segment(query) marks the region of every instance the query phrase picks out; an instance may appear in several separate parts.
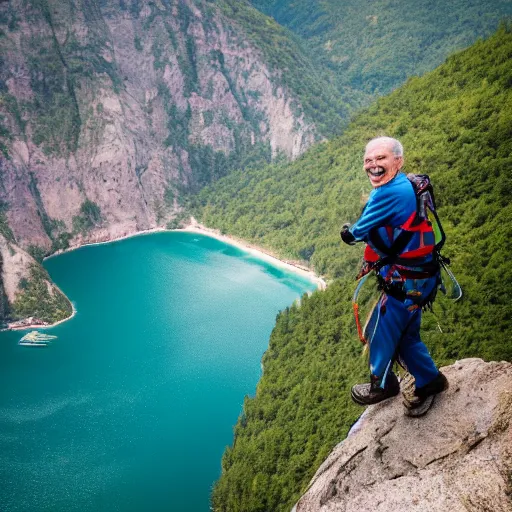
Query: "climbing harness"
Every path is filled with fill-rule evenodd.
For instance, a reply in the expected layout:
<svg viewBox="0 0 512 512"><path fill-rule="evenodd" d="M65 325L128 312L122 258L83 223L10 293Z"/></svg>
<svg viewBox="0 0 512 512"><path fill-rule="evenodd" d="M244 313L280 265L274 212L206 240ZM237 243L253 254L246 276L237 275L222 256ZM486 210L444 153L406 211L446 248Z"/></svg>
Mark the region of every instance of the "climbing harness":
<svg viewBox="0 0 512 512"><path fill-rule="evenodd" d="M383 237L382 230L374 229L370 232L368 242L364 254L362 267L356 278L359 282L354 293L352 301L358 336L362 343L366 345L365 328L361 324L360 315L359 294L372 270L377 277L379 290L403 302L407 299L421 296L421 292L413 288L408 290L405 284L414 280L420 280L438 276L438 282L430 294L420 304L412 304L411 308L431 309L438 289L455 302L462 297L462 290L455 277L449 268L450 260L439 253L447 239L436 210L433 188L428 175L408 174L407 176L413 187L416 197L416 209L401 227L395 228L389 226L385 228L388 244ZM379 271L384 267L388 267L384 275ZM432 260L427 262L423 261L431 254Z"/></svg>
<svg viewBox="0 0 512 512"><path fill-rule="evenodd" d="M409 278L421 278L433 276L440 269L435 256L433 262L423 263L426 256L439 254L445 242L446 237L436 210L433 188L428 175L407 174L407 177L413 187L416 198L416 209L410 216L403 225L396 228L389 226L385 227L386 241L381 229L375 228L370 231L368 241L364 255L364 262L359 277L373 270L377 271L387 265L397 265L404 274L409 274Z"/></svg>

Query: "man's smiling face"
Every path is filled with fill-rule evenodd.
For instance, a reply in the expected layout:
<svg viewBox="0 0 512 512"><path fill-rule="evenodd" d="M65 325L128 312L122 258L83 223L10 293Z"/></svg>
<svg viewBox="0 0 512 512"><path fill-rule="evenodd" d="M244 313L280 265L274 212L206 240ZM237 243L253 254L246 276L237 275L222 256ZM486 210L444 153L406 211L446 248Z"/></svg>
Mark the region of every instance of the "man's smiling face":
<svg viewBox="0 0 512 512"><path fill-rule="evenodd" d="M395 155L392 150L392 143L385 141L376 140L369 143L366 149L364 157L364 168L369 178L371 183L374 188L380 187L394 178L403 165L403 157Z"/></svg>

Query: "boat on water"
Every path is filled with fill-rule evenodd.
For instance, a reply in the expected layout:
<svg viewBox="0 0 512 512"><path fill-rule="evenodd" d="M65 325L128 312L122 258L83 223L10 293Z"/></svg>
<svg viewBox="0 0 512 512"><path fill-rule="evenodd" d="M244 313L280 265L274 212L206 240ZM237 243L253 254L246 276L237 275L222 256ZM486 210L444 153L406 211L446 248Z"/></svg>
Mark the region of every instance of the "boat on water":
<svg viewBox="0 0 512 512"><path fill-rule="evenodd" d="M22 341L20 340L18 344L18 345L23 346L30 346L47 347L49 343L47 342L38 342Z"/></svg>
<svg viewBox="0 0 512 512"><path fill-rule="evenodd" d="M31 331L23 336L19 341L18 344L22 346L33 346L44 347L48 346L49 342L57 337L53 335L44 334L37 331Z"/></svg>

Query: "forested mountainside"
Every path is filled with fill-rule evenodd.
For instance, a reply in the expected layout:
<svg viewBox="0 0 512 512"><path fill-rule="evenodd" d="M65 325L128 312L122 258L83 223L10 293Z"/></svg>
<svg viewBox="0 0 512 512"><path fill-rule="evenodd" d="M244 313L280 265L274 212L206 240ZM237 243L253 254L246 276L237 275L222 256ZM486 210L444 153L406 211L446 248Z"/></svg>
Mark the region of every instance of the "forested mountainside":
<svg viewBox="0 0 512 512"><path fill-rule="evenodd" d="M385 94L403 83L408 77L431 70L442 62L450 53L467 47L479 37L488 36L495 31L501 19L512 14L512 4L507 0L455 0L451 2L436 0L425 2L412 2L405 0L375 0L371 2L327 0L312 2L305 0L251 0L252 4L298 35L311 49L320 61L335 72L337 85L342 90L349 88L366 94L366 100L377 94Z"/></svg>
<svg viewBox="0 0 512 512"><path fill-rule="evenodd" d="M11 320L23 319L28 324L36 323L40 325L53 323L71 316L73 312L73 307L65 295L54 285L45 269L30 255L15 244L12 238L7 238L0 231L0 268L3 276L0 282L0 326Z"/></svg>
<svg viewBox="0 0 512 512"><path fill-rule="evenodd" d="M223 473L213 492L214 510L235 511L289 510L325 456L343 437L361 410L349 403L349 388L367 373L354 328L350 300L363 248L343 246L338 235L341 224L357 219L370 188L362 168L363 147L370 138L384 134L399 137L405 148L405 172L429 173L434 183L439 213L448 238L443 253L451 258L453 270L464 290L463 300L453 304L439 294L433 313L425 313L422 335L439 365L464 357L481 357L487 360L512 360L512 292L512 273L508 262L512 244L512 181L512 29L504 24L495 35L448 59L442 66L420 78L411 78L406 85L358 114L341 137L313 148L293 163L270 166L257 172L231 174L200 194L196 213L203 223L273 250L286 257L306 260L319 272L335 279L325 292L318 292L280 314L263 361L264 372L254 398L246 398L242 415L236 427L233 447L228 448L223 459Z"/></svg>

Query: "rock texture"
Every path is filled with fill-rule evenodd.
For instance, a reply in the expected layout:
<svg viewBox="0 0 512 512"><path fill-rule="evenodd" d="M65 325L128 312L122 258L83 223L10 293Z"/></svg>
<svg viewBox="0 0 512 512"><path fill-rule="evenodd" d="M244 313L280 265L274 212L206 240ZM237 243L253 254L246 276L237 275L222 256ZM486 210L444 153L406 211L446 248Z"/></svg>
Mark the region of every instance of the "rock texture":
<svg viewBox="0 0 512 512"><path fill-rule="evenodd" d="M480 359L466 359L442 369L450 383L449 389L438 397L426 416L416 419L404 416L400 397L369 407L359 422L346 439L336 447L316 473L307 491L293 509L296 512L512 512L512 364L507 362L485 362Z"/></svg>
<svg viewBox="0 0 512 512"><path fill-rule="evenodd" d="M279 71L270 69L236 22L225 17L213 1L171 0L150 2L53 0L0 2L0 202L9 205L6 214L17 243L24 248L35 245L48 251L60 248L59 236L63 234L74 243L113 238L157 226L165 226L178 210L180 190L199 186L220 176L252 154L299 156L315 139L315 126L305 118L301 104L282 83ZM87 200L100 207L101 222L83 223L83 207Z"/></svg>
<svg viewBox="0 0 512 512"><path fill-rule="evenodd" d="M28 280L30 273L30 267L37 264L33 257L15 245L9 242L0 234L0 256L2 261L1 278L5 293L10 303L15 301L16 295L19 285L20 280L24 278Z"/></svg>

